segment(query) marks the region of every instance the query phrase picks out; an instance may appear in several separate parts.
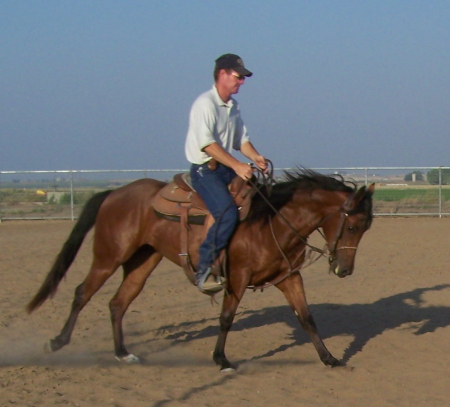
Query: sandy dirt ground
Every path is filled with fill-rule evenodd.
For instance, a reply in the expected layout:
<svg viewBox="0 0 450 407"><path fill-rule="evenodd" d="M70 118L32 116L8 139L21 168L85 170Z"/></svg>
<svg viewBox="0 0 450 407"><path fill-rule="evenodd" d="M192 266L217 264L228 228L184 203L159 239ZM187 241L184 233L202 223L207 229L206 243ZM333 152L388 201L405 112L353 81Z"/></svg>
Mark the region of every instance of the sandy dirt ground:
<svg viewBox="0 0 450 407"><path fill-rule="evenodd" d="M364 236L358 251L355 274L342 280L328 274L326 260L321 260L302 271L312 313L327 347L347 367L333 368L325 367L280 292L275 287L259 292L248 291L243 299L227 343L227 357L239 366L236 373L223 374L210 358L218 330L219 305L210 305L209 299L189 283L181 269L168 262L163 262L152 275L142 293L131 306L125 318L124 327L128 349L144 361L139 365L128 365L117 362L114 357L108 303L120 283L121 273L117 272L103 287L81 313L70 344L56 353L43 353L44 342L58 334L67 317L75 288L85 277L91 258L91 233L55 296L30 316L23 310L40 285L73 225L70 221L30 221L4 222L0 224L0 406L115 406L119 407L234 406L429 406L448 406L450 398L450 287L449 252L450 219L422 218L376 218L371 230Z"/></svg>

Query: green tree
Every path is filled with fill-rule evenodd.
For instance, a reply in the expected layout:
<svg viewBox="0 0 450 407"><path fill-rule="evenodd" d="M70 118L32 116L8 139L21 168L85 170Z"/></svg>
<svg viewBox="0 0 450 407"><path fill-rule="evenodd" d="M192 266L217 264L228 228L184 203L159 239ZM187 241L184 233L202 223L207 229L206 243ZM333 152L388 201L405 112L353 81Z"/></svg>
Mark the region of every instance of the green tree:
<svg viewBox="0 0 450 407"><path fill-rule="evenodd" d="M434 185L438 185L439 183L439 169L433 169L427 172L427 179L430 184ZM441 179L442 185L446 185L450 184L450 169L441 169Z"/></svg>
<svg viewBox="0 0 450 407"><path fill-rule="evenodd" d="M411 173L409 173L405 175L404 180L407 181L412 181L413 177L413 175L414 173L416 177L416 181L423 181L424 179L423 173L420 171L414 171Z"/></svg>

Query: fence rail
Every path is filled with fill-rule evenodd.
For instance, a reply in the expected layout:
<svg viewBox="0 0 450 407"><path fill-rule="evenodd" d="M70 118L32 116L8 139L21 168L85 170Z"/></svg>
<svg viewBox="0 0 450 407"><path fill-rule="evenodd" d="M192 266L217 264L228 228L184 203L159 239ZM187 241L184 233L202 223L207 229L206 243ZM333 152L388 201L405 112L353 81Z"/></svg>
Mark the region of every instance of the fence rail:
<svg viewBox="0 0 450 407"><path fill-rule="evenodd" d="M28 220L65 219L76 220L84 203L95 193L105 189L114 189L140 178L152 178L170 181L175 173L189 171L185 169L137 169L135 170L84 170L0 171L0 220ZM376 184L376 191L374 197L374 216L428 216L439 217L450 216L450 184L450 167L343 167L341 168L313 168L317 171L326 174L339 174L346 180L361 185ZM291 168L275 168L274 173L276 179L281 179L284 171L296 170Z"/></svg>

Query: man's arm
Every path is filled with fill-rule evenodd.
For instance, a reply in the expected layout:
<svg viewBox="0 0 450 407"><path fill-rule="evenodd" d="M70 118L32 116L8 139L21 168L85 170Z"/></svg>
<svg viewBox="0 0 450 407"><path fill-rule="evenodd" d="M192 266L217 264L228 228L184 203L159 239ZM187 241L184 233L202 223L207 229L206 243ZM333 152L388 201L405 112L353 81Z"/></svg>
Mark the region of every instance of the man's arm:
<svg viewBox="0 0 450 407"><path fill-rule="evenodd" d="M245 141L241 146L240 150L244 156L245 156L254 162L260 169L265 170L266 170L267 166L266 160L265 160L264 156L260 155L254 147L250 141Z"/></svg>

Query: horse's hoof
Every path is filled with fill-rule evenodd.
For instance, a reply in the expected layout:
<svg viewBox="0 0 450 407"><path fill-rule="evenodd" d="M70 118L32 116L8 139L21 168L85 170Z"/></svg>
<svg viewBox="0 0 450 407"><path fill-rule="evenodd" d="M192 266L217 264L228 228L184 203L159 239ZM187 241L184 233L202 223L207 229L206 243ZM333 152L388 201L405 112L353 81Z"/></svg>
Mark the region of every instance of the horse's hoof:
<svg viewBox="0 0 450 407"><path fill-rule="evenodd" d="M325 366L328 366L332 368L340 367L344 366L344 364L338 360L333 357L324 361L322 360Z"/></svg>
<svg viewBox="0 0 450 407"><path fill-rule="evenodd" d="M116 356L116 360L120 361L118 362L123 362L127 364L131 364L140 363L140 359L136 356L132 354L128 354L128 355L121 357Z"/></svg>
<svg viewBox="0 0 450 407"><path fill-rule="evenodd" d="M50 340L46 342L44 346L44 352L47 353L52 353L53 351L52 347L51 340Z"/></svg>
<svg viewBox="0 0 450 407"><path fill-rule="evenodd" d="M233 367L226 367L228 368L223 368L219 371L222 373L235 373L236 371L237 370Z"/></svg>

